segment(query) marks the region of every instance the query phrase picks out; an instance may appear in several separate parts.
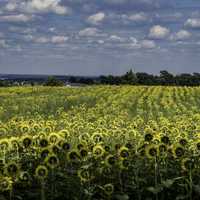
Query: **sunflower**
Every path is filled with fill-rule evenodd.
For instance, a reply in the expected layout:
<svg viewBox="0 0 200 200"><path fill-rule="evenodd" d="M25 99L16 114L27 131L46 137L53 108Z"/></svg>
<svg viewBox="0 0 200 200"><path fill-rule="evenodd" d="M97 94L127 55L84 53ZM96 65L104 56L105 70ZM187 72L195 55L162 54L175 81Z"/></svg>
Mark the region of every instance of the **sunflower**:
<svg viewBox="0 0 200 200"><path fill-rule="evenodd" d="M46 178L48 175L48 170L46 166L40 165L36 168L35 172L35 176L39 179L42 180Z"/></svg>
<svg viewBox="0 0 200 200"><path fill-rule="evenodd" d="M91 136L91 140L95 143L98 143L102 141L103 139L103 135L100 133L95 133Z"/></svg>
<svg viewBox="0 0 200 200"><path fill-rule="evenodd" d="M111 196L112 195L114 191L114 187L113 184L109 183L110 184L107 184L103 186L105 194L109 196Z"/></svg>
<svg viewBox="0 0 200 200"><path fill-rule="evenodd" d="M1 192L8 191L12 189L12 185L13 183L11 177L0 177L0 190Z"/></svg>
<svg viewBox="0 0 200 200"><path fill-rule="evenodd" d="M130 156L130 153L128 148L124 146L120 147L120 149L118 151L119 156L122 158L126 158Z"/></svg>
<svg viewBox="0 0 200 200"><path fill-rule="evenodd" d="M185 148L184 150L183 146L179 145L175 145L173 148L173 154L175 158L179 158L183 157L185 153Z"/></svg>
<svg viewBox="0 0 200 200"><path fill-rule="evenodd" d="M62 142L61 147L61 148L64 152L68 152L69 151L71 147L70 143L66 142Z"/></svg>
<svg viewBox="0 0 200 200"><path fill-rule="evenodd" d="M51 153L49 148L43 148L40 154L41 159L43 160Z"/></svg>
<svg viewBox="0 0 200 200"><path fill-rule="evenodd" d="M86 158L88 155L88 150L85 148L83 148L79 150L80 154L80 155L82 158Z"/></svg>
<svg viewBox="0 0 200 200"><path fill-rule="evenodd" d="M119 168L123 170L127 170L128 169L130 165L130 161L129 160L125 158L126 159L120 159L119 162Z"/></svg>
<svg viewBox="0 0 200 200"><path fill-rule="evenodd" d="M30 126L26 124L24 124L20 126L20 132L23 133L28 133L30 129Z"/></svg>
<svg viewBox="0 0 200 200"><path fill-rule="evenodd" d="M184 171L189 171L195 169L195 160L192 158L184 158L181 162L181 166Z"/></svg>
<svg viewBox="0 0 200 200"><path fill-rule="evenodd" d="M115 156L110 154L111 155L108 155L105 159L105 163L107 167L111 167L115 165L116 161L116 157Z"/></svg>
<svg viewBox="0 0 200 200"><path fill-rule="evenodd" d="M44 127L44 132L47 133L51 133L53 131L53 127L50 125L48 125Z"/></svg>
<svg viewBox="0 0 200 200"><path fill-rule="evenodd" d="M183 147L187 145L188 144L188 140L185 138L180 138L179 140L179 144L183 146Z"/></svg>
<svg viewBox="0 0 200 200"><path fill-rule="evenodd" d="M29 183L31 178L29 173L25 171L21 172L20 172L19 176L19 180L23 182L24 183Z"/></svg>
<svg viewBox="0 0 200 200"><path fill-rule="evenodd" d="M1 139L0 142L0 149L5 151L9 149L10 145L10 141L7 139Z"/></svg>
<svg viewBox="0 0 200 200"><path fill-rule="evenodd" d="M89 170L84 168L82 168L78 170L77 173L78 177L80 178L81 182L87 182L91 180L92 178L91 174Z"/></svg>
<svg viewBox="0 0 200 200"><path fill-rule="evenodd" d="M48 146L49 144L48 140L44 137L40 139L39 142L39 146L42 148L44 148Z"/></svg>
<svg viewBox="0 0 200 200"><path fill-rule="evenodd" d="M59 130L59 135L60 135L66 139L69 138L70 134L68 130L64 129L60 131Z"/></svg>
<svg viewBox="0 0 200 200"><path fill-rule="evenodd" d="M33 138L30 136L24 136L22 139L22 144L25 149L29 148L31 146Z"/></svg>
<svg viewBox="0 0 200 200"><path fill-rule="evenodd" d="M45 162L49 168L53 169L57 167L58 167L59 163L59 159L58 159L57 155L53 154L48 155L45 159Z"/></svg>
<svg viewBox="0 0 200 200"><path fill-rule="evenodd" d="M152 145L148 145L145 149L145 153L148 158L153 159L151 158L156 158L158 155L159 150L158 149L157 145L151 144Z"/></svg>
<svg viewBox="0 0 200 200"><path fill-rule="evenodd" d="M76 162L80 160L80 156L78 151L74 150L70 151L67 155L67 160L72 161L72 162L76 161Z"/></svg>
<svg viewBox="0 0 200 200"><path fill-rule="evenodd" d="M60 137L57 133L50 133L48 137L48 139L49 143L54 144L55 144L59 141Z"/></svg>
<svg viewBox="0 0 200 200"><path fill-rule="evenodd" d="M18 138L14 137L11 137L9 141L10 145L12 149L18 149L19 147L19 142Z"/></svg>
<svg viewBox="0 0 200 200"><path fill-rule="evenodd" d="M11 177L16 177L17 176L19 172L19 168L20 168L18 164L14 162L9 162L11 163L6 164L5 168L6 170L6 174Z"/></svg>
<svg viewBox="0 0 200 200"><path fill-rule="evenodd" d="M32 127L33 131L37 133L38 131L39 133L39 131L41 128L42 127L38 124L34 124Z"/></svg>
<svg viewBox="0 0 200 200"><path fill-rule="evenodd" d="M144 139L147 143L148 142L152 141L153 137L152 133L146 133L144 137Z"/></svg>
<svg viewBox="0 0 200 200"><path fill-rule="evenodd" d="M100 145L95 145L93 148L92 153L93 151L93 155L95 158L99 158L103 156L105 151L105 149Z"/></svg>
<svg viewBox="0 0 200 200"><path fill-rule="evenodd" d="M161 137L161 142L167 145L171 144L170 143L170 138L167 136L165 135Z"/></svg>

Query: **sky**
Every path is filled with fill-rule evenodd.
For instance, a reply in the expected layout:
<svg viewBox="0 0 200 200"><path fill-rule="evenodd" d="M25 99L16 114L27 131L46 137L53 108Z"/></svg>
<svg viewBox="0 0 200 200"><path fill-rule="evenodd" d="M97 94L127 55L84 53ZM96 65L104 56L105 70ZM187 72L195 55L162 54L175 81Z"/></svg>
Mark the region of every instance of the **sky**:
<svg viewBox="0 0 200 200"><path fill-rule="evenodd" d="M81 75L94 76L108 74L120 75L131 69L137 72L144 72L158 74L160 70L167 70L173 74L185 73L200 72L200 0L0 0L0 73L17 74L47 74L70 75Z"/></svg>

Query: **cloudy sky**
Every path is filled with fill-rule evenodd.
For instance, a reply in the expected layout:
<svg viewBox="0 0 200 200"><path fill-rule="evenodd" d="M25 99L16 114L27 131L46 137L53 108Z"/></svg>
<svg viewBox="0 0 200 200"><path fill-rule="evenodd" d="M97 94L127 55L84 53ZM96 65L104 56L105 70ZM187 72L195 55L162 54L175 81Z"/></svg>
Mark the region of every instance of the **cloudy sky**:
<svg viewBox="0 0 200 200"><path fill-rule="evenodd" d="M0 0L0 73L44 74L62 74L85 75L116 74L122 74L132 67L136 71L141 71L151 73L159 73L160 70L168 70L173 73L192 72L200 72L200 0Z"/></svg>

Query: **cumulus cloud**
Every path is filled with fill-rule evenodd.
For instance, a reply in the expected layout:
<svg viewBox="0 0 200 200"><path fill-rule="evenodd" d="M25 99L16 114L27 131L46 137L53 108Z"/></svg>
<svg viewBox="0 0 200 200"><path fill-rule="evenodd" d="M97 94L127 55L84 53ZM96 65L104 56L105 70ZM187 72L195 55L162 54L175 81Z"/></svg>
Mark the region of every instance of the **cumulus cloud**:
<svg viewBox="0 0 200 200"><path fill-rule="evenodd" d="M0 40L0 48L5 48L9 45L7 45L5 40Z"/></svg>
<svg viewBox="0 0 200 200"><path fill-rule="evenodd" d="M36 43L44 44L49 43L58 44L62 44L66 42L66 40L67 42L69 38L66 36L61 36L57 35L50 37L43 36L37 37L30 34L28 35L27 35L24 37L25 41L32 41Z"/></svg>
<svg viewBox="0 0 200 200"><path fill-rule="evenodd" d="M148 20L148 17L144 14L146 13L140 12L142 13L136 13L126 17L124 16L126 18L131 21L138 22L140 22Z"/></svg>
<svg viewBox="0 0 200 200"><path fill-rule="evenodd" d="M69 38L65 36L53 36L51 40L52 43L61 44L67 41Z"/></svg>
<svg viewBox="0 0 200 200"><path fill-rule="evenodd" d="M97 13L88 17L87 21L91 24L95 25L99 25L105 18L105 13L101 12Z"/></svg>
<svg viewBox="0 0 200 200"><path fill-rule="evenodd" d="M17 3L15 2L8 2L5 6L5 10L9 11L13 11L17 9Z"/></svg>
<svg viewBox="0 0 200 200"><path fill-rule="evenodd" d="M114 42L125 42L125 38L120 37L116 35L112 35L109 37L109 41Z"/></svg>
<svg viewBox="0 0 200 200"><path fill-rule="evenodd" d="M184 25L189 28L200 28L200 18L191 18L187 19L187 20Z"/></svg>
<svg viewBox="0 0 200 200"><path fill-rule="evenodd" d="M27 22L32 20L33 18L33 16L31 16L23 14L18 14L16 15L8 15L0 16L0 21L9 22Z"/></svg>
<svg viewBox="0 0 200 200"><path fill-rule="evenodd" d="M170 39L173 40L186 40L190 38L192 34L188 31L186 30L181 30L176 33L172 35L171 35Z"/></svg>
<svg viewBox="0 0 200 200"><path fill-rule="evenodd" d="M142 40L141 42L141 46L142 48L151 49L156 47L156 43L152 40Z"/></svg>
<svg viewBox="0 0 200 200"><path fill-rule="evenodd" d="M27 12L32 13L43 13L52 12L61 15L69 14L71 11L71 9L65 6L61 5L61 0L30 0L20 3L20 8Z"/></svg>
<svg viewBox="0 0 200 200"><path fill-rule="evenodd" d="M151 28L149 32L149 38L156 39L164 39L168 37L170 33L170 30L168 28L158 25L156 25L152 27Z"/></svg>
<svg viewBox="0 0 200 200"><path fill-rule="evenodd" d="M50 39L46 37L42 36L37 38L36 39L35 37L34 42L43 44L51 42L50 41Z"/></svg>
<svg viewBox="0 0 200 200"><path fill-rule="evenodd" d="M99 35L100 32L99 29L95 28L86 28L84 29L79 31L79 36L85 36L86 37L95 36Z"/></svg>

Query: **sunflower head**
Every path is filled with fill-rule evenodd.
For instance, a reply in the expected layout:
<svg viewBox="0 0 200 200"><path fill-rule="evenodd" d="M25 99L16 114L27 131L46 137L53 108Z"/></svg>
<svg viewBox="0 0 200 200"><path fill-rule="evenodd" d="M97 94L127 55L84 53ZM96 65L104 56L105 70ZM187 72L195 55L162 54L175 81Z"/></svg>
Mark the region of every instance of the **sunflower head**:
<svg viewBox="0 0 200 200"><path fill-rule="evenodd" d="M61 148L64 152L68 152L69 151L71 147L70 143L66 142L63 142L61 146Z"/></svg>
<svg viewBox="0 0 200 200"><path fill-rule="evenodd" d="M182 158L183 157L185 153L185 149L180 145L175 145L173 148L173 154L175 158Z"/></svg>
<svg viewBox="0 0 200 200"><path fill-rule="evenodd" d="M35 173L36 178L38 178L40 180L44 180L48 175L48 170L46 166L40 165L36 168Z"/></svg>
<svg viewBox="0 0 200 200"><path fill-rule="evenodd" d="M186 146L188 144L188 140L185 138L180 138L179 140L179 144L183 146Z"/></svg>
<svg viewBox="0 0 200 200"><path fill-rule="evenodd" d="M149 142L153 140L153 136L152 133L146 133L144 137L144 140L147 142Z"/></svg>
<svg viewBox="0 0 200 200"><path fill-rule="evenodd" d="M58 142L60 138L60 136L56 133L50 133L48 137L48 139L49 143L54 144L58 143Z"/></svg>
<svg viewBox="0 0 200 200"><path fill-rule="evenodd" d="M40 139L39 142L39 146L42 148L44 148L48 146L49 144L48 140L44 137Z"/></svg>
<svg viewBox="0 0 200 200"><path fill-rule="evenodd" d="M114 190L114 185L110 183L108 184L107 184L103 186L105 194L109 196L111 196L113 194Z"/></svg>
<svg viewBox="0 0 200 200"><path fill-rule="evenodd" d="M151 159L154 158L156 158L158 155L159 150L158 149L157 145L151 144L152 145L148 145L145 149L146 156Z"/></svg>
<svg viewBox="0 0 200 200"><path fill-rule="evenodd" d="M184 171L190 171L195 169L195 160L192 158L184 158L181 162L181 166Z"/></svg>
<svg viewBox="0 0 200 200"><path fill-rule="evenodd" d="M170 138L166 135L165 135L161 137L161 142L166 145L169 145L170 143Z"/></svg>
<svg viewBox="0 0 200 200"><path fill-rule="evenodd" d="M91 174L89 170L84 168L82 168L78 170L77 174L81 181L82 182L87 182L91 180L92 178Z"/></svg>
<svg viewBox="0 0 200 200"><path fill-rule="evenodd" d="M33 138L30 136L24 136L22 139L22 146L26 149L30 147L32 143Z"/></svg>
<svg viewBox="0 0 200 200"><path fill-rule="evenodd" d="M115 165L116 161L116 157L113 155L108 155L105 159L105 163L107 167L111 167Z"/></svg>
<svg viewBox="0 0 200 200"><path fill-rule="evenodd" d="M83 148L79 150L80 155L82 158L86 158L88 154L88 150L85 148Z"/></svg>
<svg viewBox="0 0 200 200"><path fill-rule="evenodd" d="M16 177L18 175L19 171L19 165L17 163L13 162L6 164L5 169L6 167L6 174L11 177Z"/></svg>
<svg viewBox="0 0 200 200"><path fill-rule="evenodd" d="M50 168L53 169L57 167L58 167L59 163L59 159L58 159L57 155L53 154L51 154L47 156L45 160L46 165Z"/></svg>
<svg viewBox="0 0 200 200"><path fill-rule="evenodd" d="M103 135L100 133L94 133L91 138L91 139L94 143L98 143L102 141L103 139Z"/></svg>
<svg viewBox="0 0 200 200"><path fill-rule="evenodd" d="M92 153L93 151L93 155L95 158L99 158L103 156L105 151L105 149L100 145L95 145L93 148Z"/></svg>
<svg viewBox="0 0 200 200"><path fill-rule="evenodd" d="M80 157L79 152L75 150L71 150L67 155L67 160L74 162L76 162L80 160Z"/></svg>
<svg viewBox="0 0 200 200"><path fill-rule="evenodd" d="M25 171L21 172L20 172L19 176L19 180L24 183L29 183L31 178L29 173Z"/></svg>
<svg viewBox="0 0 200 200"><path fill-rule="evenodd" d="M2 192L6 191L10 191L12 189L12 185L13 183L11 178L9 177L0 177L0 191Z"/></svg>
<svg viewBox="0 0 200 200"><path fill-rule="evenodd" d="M128 148L124 146L122 146L119 150L119 155L121 158L125 158L129 157L130 153Z"/></svg>
<svg viewBox="0 0 200 200"><path fill-rule="evenodd" d="M130 165L130 161L127 159L122 159L119 161L119 165L120 169L125 170L127 170L128 169Z"/></svg>
<svg viewBox="0 0 200 200"><path fill-rule="evenodd" d="M40 154L41 159L44 160L50 153L50 152L49 148L43 148Z"/></svg>

